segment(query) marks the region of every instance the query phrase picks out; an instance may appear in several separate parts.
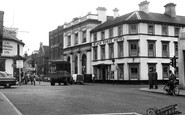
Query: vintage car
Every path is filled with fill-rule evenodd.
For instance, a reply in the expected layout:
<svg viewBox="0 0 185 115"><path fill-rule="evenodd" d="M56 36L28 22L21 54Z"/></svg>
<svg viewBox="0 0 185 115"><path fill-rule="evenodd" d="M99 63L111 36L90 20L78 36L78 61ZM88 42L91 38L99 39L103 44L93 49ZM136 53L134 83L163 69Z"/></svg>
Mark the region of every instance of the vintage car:
<svg viewBox="0 0 185 115"><path fill-rule="evenodd" d="M73 83L75 84L79 83L77 84L84 84L84 75L82 74L74 74L72 75L73 79Z"/></svg>
<svg viewBox="0 0 185 115"><path fill-rule="evenodd" d="M9 88L13 85L16 85L17 80L16 79L16 78L9 76L6 72L0 71L0 86L4 86L5 88Z"/></svg>
<svg viewBox="0 0 185 115"><path fill-rule="evenodd" d="M72 84L72 78L71 74L66 71L57 71L53 73L50 73L50 80L51 86L54 86L56 82L57 83L60 85L60 83L64 83L64 85L71 84Z"/></svg>

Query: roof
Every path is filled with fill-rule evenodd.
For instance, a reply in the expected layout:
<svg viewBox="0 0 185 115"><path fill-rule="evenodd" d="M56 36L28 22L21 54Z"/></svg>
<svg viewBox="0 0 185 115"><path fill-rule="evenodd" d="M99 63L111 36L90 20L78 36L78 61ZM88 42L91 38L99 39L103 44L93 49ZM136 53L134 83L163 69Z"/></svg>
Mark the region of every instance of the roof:
<svg viewBox="0 0 185 115"><path fill-rule="evenodd" d="M20 40L6 31L5 29L3 32L3 38L7 39L18 42L19 43L23 45L25 44L21 41L23 40Z"/></svg>
<svg viewBox="0 0 185 115"><path fill-rule="evenodd" d="M185 26L185 16L181 16L171 17L166 14L154 13L146 13L142 11L136 11L129 13L113 19L111 20L109 20L103 23L91 30L91 33L99 31L105 29L116 26L121 24L128 23L145 22L159 23L163 23L175 25L180 25Z"/></svg>

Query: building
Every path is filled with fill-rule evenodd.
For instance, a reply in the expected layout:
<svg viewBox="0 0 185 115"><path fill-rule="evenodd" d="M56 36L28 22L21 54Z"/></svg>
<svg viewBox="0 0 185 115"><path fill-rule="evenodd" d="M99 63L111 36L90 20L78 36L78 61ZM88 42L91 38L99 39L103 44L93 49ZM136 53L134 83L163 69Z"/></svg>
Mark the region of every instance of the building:
<svg viewBox="0 0 185 115"><path fill-rule="evenodd" d="M163 80L167 79L169 69L175 70L170 65L170 60L174 55L178 56L178 42L179 29L185 27L185 16L180 16L176 15L175 6L177 6L173 3L165 4L165 13L155 13L149 12L149 1L144 1L139 4L139 11L135 11L121 16L117 16L113 19L105 22L99 25L91 30L92 50L92 69L97 81L108 81L117 80L120 82L126 82L130 81L139 82L148 80L148 69L155 69L158 73L158 80Z"/></svg>
<svg viewBox="0 0 185 115"><path fill-rule="evenodd" d="M38 75L42 74L46 75L49 71L49 62L48 64L49 56L49 46L43 45L42 41L41 43L40 41L40 46L38 52L38 53L31 54L33 55L31 56L32 58L33 63L32 61L33 64L32 65L35 69Z"/></svg>
<svg viewBox="0 0 185 115"><path fill-rule="evenodd" d="M74 18L71 22L67 23L64 24L64 28L63 33L64 38L63 47L63 51L64 61L70 62L71 64L71 74L78 74L76 73L83 74L88 74L88 75L92 74L91 67L91 56L92 58L91 51L91 42L92 42L90 38L90 31L99 24L108 20L112 17L108 16L106 16L106 9L103 7L98 7L97 10L97 14L93 14L89 13L85 16L84 17Z"/></svg>
<svg viewBox="0 0 185 115"><path fill-rule="evenodd" d="M17 31L17 29L15 28L11 28L3 27L3 22L4 12L2 11L0 11L0 35L2 43L2 53L0 55L0 71L6 71L9 75L14 76L14 74L18 73L19 70L18 69L16 66L16 60L24 60L24 58L22 56L24 55L23 52L24 43L16 37Z"/></svg>
<svg viewBox="0 0 185 115"><path fill-rule="evenodd" d="M55 61L59 61L63 60L63 26L59 26L54 30L49 32L49 60L50 62Z"/></svg>

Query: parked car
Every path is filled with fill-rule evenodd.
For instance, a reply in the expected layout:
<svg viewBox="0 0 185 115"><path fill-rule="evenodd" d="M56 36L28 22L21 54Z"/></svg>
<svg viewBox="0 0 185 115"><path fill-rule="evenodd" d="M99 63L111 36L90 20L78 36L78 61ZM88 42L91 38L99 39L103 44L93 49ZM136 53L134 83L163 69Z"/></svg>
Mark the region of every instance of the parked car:
<svg viewBox="0 0 185 115"><path fill-rule="evenodd" d="M57 71L53 73L50 73L50 80L51 86L54 86L56 82L57 83L60 85L60 83L64 83L64 85L67 85L68 83L72 84L72 78L71 74L66 71Z"/></svg>
<svg viewBox="0 0 185 115"><path fill-rule="evenodd" d="M17 78L9 76L6 72L0 71L0 86L4 86L5 88L9 88L13 85L16 85L17 80L15 79Z"/></svg>
<svg viewBox="0 0 185 115"><path fill-rule="evenodd" d="M74 74L72 75L73 79L73 83L75 84L79 83L80 84L84 84L84 75L82 74Z"/></svg>

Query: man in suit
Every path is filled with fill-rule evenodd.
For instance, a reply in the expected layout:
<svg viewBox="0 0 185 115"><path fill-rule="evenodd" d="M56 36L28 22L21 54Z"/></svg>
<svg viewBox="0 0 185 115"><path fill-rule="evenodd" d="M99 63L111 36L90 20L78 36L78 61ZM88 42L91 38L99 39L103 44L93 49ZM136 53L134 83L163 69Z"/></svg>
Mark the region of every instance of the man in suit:
<svg viewBox="0 0 185 115"><path fill-rule="evenodd" d="M158 90L157 78L158 80L158 72L157 74L156 69L154 69L153 74L153 82L156 90L157 88Z"/></svg>
<svg viewBox="0 0 185 115"><path fill-rule="evenodd" d="M148 77L149 81L149 89L153 89L153 74L152 69L149 69Z"/></svg>

